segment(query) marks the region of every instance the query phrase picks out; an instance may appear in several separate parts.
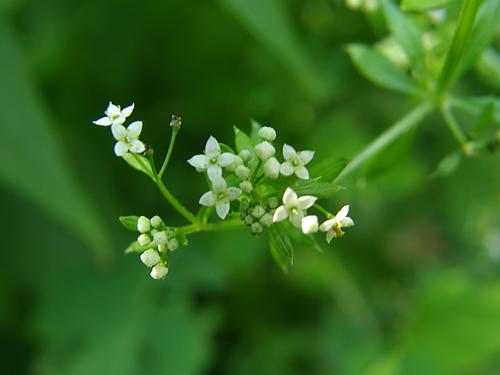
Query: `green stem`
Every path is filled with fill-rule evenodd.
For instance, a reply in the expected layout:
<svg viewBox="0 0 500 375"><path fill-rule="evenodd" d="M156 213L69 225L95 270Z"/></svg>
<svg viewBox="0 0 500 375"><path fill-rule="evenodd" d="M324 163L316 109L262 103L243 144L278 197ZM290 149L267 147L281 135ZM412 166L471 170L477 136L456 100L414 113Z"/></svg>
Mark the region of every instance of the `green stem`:
<svg viewBox="0 0 500 375"><path fill-rule="evenodd" d="M444 104L441 108L441 112L449 129L453 135L463 148L467 143L467 139L465 134L456 120L453 115L448 105Z"/></svg>
<svg viewBox="0 0 500 375"><path fill-rule="evenodd" d="M449 49L437 83L436 93L438 102L441 102L445 99L446 95L457 78L460 66L460 61L466 51L478 9L482 1L480 0L463 0L457 26Z"/></svg>
<svg viewBox="0 0 500 375"><path fill-rule="evenodd" d="M243 228L244 226L243 222L239 218L231 220L213 223L197 223L179 228L178 230L184 234L188 234L200 232L205 231L216 232Z"/></svg>
<svg viewBox="0 0 500 375"><path fill-rule="evenodd" d="M374 157L382 151L393 142L420 124L423 119L432 112L434 106L430 101L425 101L416 107L388 129L381 134L360 152L357 156L353 158L335 179L333 182L338 182L355 171L368 160Z"/></svg>
<svg viewBox="0 0 500 375"><path fill-rule="evenodd" d="M320 205L318 204L314 204L314 208L315 208L319 211L321 212L328 218L332 217L332 214Z"/></svg>
<svg viewBox="0 0 500 375"><path fill-rule="evenodd" d="M197 217L184 207L170 192L164 184L159 178L156 182L156 185L167 200L180 214L190 222L194 224L198 223Z"/></svg>
<svg viewBox="0 0 500 375"><path fill-rule="evenodd" d="M158 179L161 179L166 169L171 156L176 139L179 128L175 127L173 127L171 138L168 150L165 158L159 173L158 174Z"/></svg>

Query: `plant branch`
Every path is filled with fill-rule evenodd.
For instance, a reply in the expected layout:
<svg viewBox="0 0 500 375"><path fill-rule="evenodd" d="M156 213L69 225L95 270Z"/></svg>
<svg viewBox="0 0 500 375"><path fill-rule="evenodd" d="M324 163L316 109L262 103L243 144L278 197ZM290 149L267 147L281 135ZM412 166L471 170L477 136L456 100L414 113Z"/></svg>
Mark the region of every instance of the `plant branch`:
<svg viewBox="0 0 500 375"><path fill-rule="evenodd" d="M460 144L463 148L467 143L467 139L465 134L456 120L453 115L448 105L444 104L441 108L441 112L449 129L455 138Z"/></svg>
<svg viewBox="0 0 500 375"><path fill-rule="evenodd" d="M159 189L164 196L171 205L185 218L190 222L194 224L198 224L198 220L194 214L193 214L180 203L167 188L161 180L157 178L156 184Z"/></svg>
<svg viewBox="0 0 500 375"><path fill-rule="evenodd" d="M161 168L158 174L158 179L161 179L166 169L171 156L176 139L179 128L177 127L173 127L171 138L168 150L165 158Z"/></svg>

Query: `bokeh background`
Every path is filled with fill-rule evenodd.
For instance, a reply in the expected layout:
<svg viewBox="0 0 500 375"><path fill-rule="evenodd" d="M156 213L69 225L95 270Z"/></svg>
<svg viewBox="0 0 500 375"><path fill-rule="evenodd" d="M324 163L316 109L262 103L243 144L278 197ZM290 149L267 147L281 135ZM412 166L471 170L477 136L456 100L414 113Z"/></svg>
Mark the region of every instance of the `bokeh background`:
<svg viewBox="0 0 500 375"><path fill-rule="evenodd" d="M144 120L143 138L161 154L168 144L170 114L181 115L184 120L166 182L187 206L195 211L198 198L205 190L205 182L184 161L200 150L211 133L224 143L232 143L232 125L248 130L250 117L275 127L281 140L317 152L316 157L352 158L362 147L412 107L411 100L375 87L357 73L344 49L348 42L374 42L387 33L384 24L346 6L343 1L321 0L203 0L135 1L1 0L0 5L0 191L2 245L0 267L0 355L3 374L391 374L500 374L500 177L497 156L467 159L454 174L445 178L430 178L438 161L457 147L442 121L434 115L418 131L404 138L344 183L345 189L327 204L333 212L348 202L357 225L344 238L325 248L324 254L298 245L294 265L285 276L274 263L264 239L254 239L247 230L221 234L200 234L190 237L190 246L171 255L170 273L163 282L154 282L136 256L122 253L134 236L121 227L116 217L128 214L160 215L173 224L182 223L145 176L131 169L113 154L113 140L107 130L90 124L101 115L109 100L122 105L136 102L134 118ZM473 70L462 80L457 90L473 94L498 93L498 85Z"/></svg>

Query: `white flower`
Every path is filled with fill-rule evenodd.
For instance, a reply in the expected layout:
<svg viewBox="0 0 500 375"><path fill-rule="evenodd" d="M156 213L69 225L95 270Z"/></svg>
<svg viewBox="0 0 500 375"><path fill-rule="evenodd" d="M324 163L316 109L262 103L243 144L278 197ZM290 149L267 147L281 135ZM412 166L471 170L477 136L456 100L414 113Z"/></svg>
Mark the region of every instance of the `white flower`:
<svg viewBox="0 0 500 375"><path fill-rule="evenodd" d="M289 218L290 222L297 227L301 227L301 221L304 216L304 211L309 208L314 204L318 197L306 196L298 197L296 193L290 188L287 188L283 196L283 205L279 206L276 210L273 217L273 222L279 222Z"/></svg>
<svg viewBox="0 0 500 375"><path fill-rule="evenodd" d="M152 269L150 273L150 275L153 279L158 280L162 279L167 275L168 271L168 267L162 264L156 264Z"/></svg>
<svg viewBox="0 0 500 375"><path fill-rule="evenodd" d="M260 128L258 132L259 137L264 140L267 141L271 142L275 140L276 138L276 131L271 127L263 126L265 127Z"/></svg>
<svg viewBox="0 0 500 375"><path fill-rule="evenodd" d="M242 181L239 185L240 188L243 193L248 193L252 192L253 188L253 187L250 181Z"/></svg>
<svg viewBox="0 0 500 375"><path fill-rule="evenodd" d="M114 150L116 155L120 157L124 155L128 152L137 153L142 153L145 149L145 145L138 138L142 130L142 121L135 121L126 128L122 125L118 124L114 124L111 126L111 130L114 137L118 142L115 145Z"/></svg>
<svg viewBox="0 0 500 375"><path fill-rule="evenodd" d="M210 136L206 143L205 147L204 154L196 155L189 159L188 163L197 169L197 171L207 171L208 177L212 180L222 176L222 167L227 167L235 161L236 155L228 152L224 153L221 153L220 143L212 136Z"/></svg>
<svg viewBox="0 0 500 375"><path fill-rule="evenodd" d="M152 249L148 249L141 254L140 258L143 263L148 267L152 267L157 264L161 261L161 258L157 251Z"/></svg>
<svg viewBox="0 0 500 375"><path fill-rule="evenodd" d="M264 161L268 159L274 155L275 154L275 150L274 146L270 143L266 141L264 141L256 145L254 149L257 156L259 158Z"/></svg>
<svg viewBox="0 0 500 375"><path fill-rule="evenodd" d="M304 166L308 163L313 159L314 155L314 151L305 151L297 152L292 146L285 144L283 147L283 156L286 161L282 163L280 171L282 175L287 176L294 174L301 179L309 179L309 174L307 168Z"/></svg>
<svg viewBox="0 0 500 375"><path fill-rule="evenodd" d="M318 217L315 215L311 215L304 217L301 222L302 231L304 234L308 234L315 233L318 231Z"/></svg>
<svg viewBox="0 0 500 375"><path fill-rule="evenodd" d="M322 223L319 228L322 232L327 232L326 237L327 242L330 243L333 238L340 237L344 235L342 228L349 227L354 225L354 221L349 217L347 215L349 211L349 205L344 205L334 217Z"/></svg>
<svg viewBox="0 0 500 375"><path fill-rule="evenodd" d="M229 212L230 206L230 201L234 200L240 196L241 190L237 188L233 187L228 188L225 179L218 177L212 181L212 191L209 191L202 195L199 201L200 204L206 206L213 206L215 205L218 216L222 219L226 217Z"/></svg>
<svg viewBox="0 0 500 375"><path fill-rule="evenodd" d="M177 239L176 238L172 238L174 239L170 239L167 243L167 246L169 250L173 252L174 251L179 247L179 243Z"/></svg>
<svg viewBox="0 0 500 375"><path fill-rule="evenodd" d="M148 245L151 241L151 237L147 234L144 233L138 236L137 241L138 242L140 246L144 246Z"/></svg>
<svg viewBox="0 0 500 375"><path fill-rule="evenodd" d="M126 120L126 118L130 116L134 108L134 103L122 110L121 111L120 106L115 105L110 101L105 113L106 116L99 119L93 122L94 124L102 126L109 126L115 124L122 125Z"/></svg>
<svg viewBox="0 0 500 375"><path fill-rule="evenodd" d="M273 179L277 179L279 177L280 169L280 164L276 158L275 157L271 157L265 162L263 167L265 175Z"/></svg>
<svg viewBox="0 0 500 375"><path fill-rule="evenodd" d="M164 231L160 231L153 234L153 240L158 244L167 244L168 238L167 233Z"/></svg>
<svg viewBox="0 0 500 375"><path fill-rule="evenodd" d="M137 230L141 233L145 233L149 232L151 228L151 224L150 220L146 217L144 216L140 216L138 219L137 226Z"/></svg>

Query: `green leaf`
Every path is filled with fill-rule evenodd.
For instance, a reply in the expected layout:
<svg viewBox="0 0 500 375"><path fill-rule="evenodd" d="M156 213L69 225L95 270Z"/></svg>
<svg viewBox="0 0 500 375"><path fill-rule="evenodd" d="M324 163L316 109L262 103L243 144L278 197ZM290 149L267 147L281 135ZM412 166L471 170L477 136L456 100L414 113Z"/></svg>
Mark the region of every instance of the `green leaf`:
<svg viewBox="0 0 500 375"><path fill-rule="evenodd" d="M135 232L137 232L137 224L139 216L131 215L129 216L120 216L119 219L122 225L128 230Z"/></svg>
<svg viewBox="0 0 500 375"><path fill-rule="evenodd" d="M122 157L127 164L133 168L144 173L149 176L153 180L155 180L155 176L149 159L144 156L136 154L131 153L127 153Z"/></svg>
<svg viewBox="0 0 500 375"><path fill-rule="evenodd" d="M311 177L321 177L322 181L331 181L335 179L345 167L348 163L348 159L344 158L340 159L336 157L334 158L325 158L318 162L313 162L309 170Z"/></svg>
<svg viewBox="0 0 500 375"><path fill-rule="evenodd" d="M284 226L289 223L275 223L269 227L269 244L271 253L274 259L283 272L287 272L289 266L293 264L294 250L292 244Z"/></svg>
<svg viewBox="0 0 500 375"><path fill-rule="evenodd" d="M479 72L484 83L499 91L500 91L500 55L495 49L491 48L482 53L476 64L477 71Z"/></svg>
<svg viewBox="0 0 500 375"><path fill-rule="evenodd" d="M450 104L455 107L460 109L476 117L481 115L481 114L485 109L485 107L492 105L493 107L493 121L498 124L500 124L500 99L493 97L473 97L471 98L450 98Z"/></svg>
<svg viewBox="0 0 500 375"><path fill-rule="evenodd" d="M350 44L347 50L353 62L363 76L377 85L384 88L407 94L414 94L418 92L418 87L410 79L404 71L392 63L375 50L367 46L359 44Z"/></svg>
<svg viewBox="0 0 500 375"><path fill-rule="evenodd" d="M2 131L0 153L0 178L4 184L42 209L46 213L79 236L88 246L103 256L109 256L110 242L98 209L81 182L76 178L75 167L70 164L64 149L72 145L64 145L41 99L29 74L18 44L10 30L0 17L0 101L1 105L0 120Z"/></svg>
<svg viewBox="0 0 500 375"><path fill-rule="evenodd" d="M413 12L420 12L432 9L443 7L457 0L402 0L401 5L401 9L406 12L406 11Z"/></svg>
<svg viewBox="0 0 500 375"><path fill-rule="evenodd" d="M250 138L251 138L254 145L260 142L260 137L258 136L258 132L259 130L262 126L259 122L253 119L252 118L250 122L251 124L251 129Z"/></svg>
<svg viewBox="0 0 500 375"><path fill-rule="evenodd" d="M384 3L384 12L389 28L396 39L407 56L414 70L418 73L419 77L423 77L425 75L424 52L421 42L421 32L413 21L406 15L401 12L390 0L386 0Z"/></svg>
<svg viewBox="0 0 500 375"><path fill-rule="evenodd" d="M236 150L238 153L245 149L249 151L254 155L255 155L253 147L254 145L249 135L242 131L238 128L234 126L235 140L235 144Z"/></svg>
<svg viewBox="0 0 500 375"><path fill-rule="evenodd" d="M438 164L435 170L431 175L431 178L445 177L449 176L455 172L460 165L462 160L462 156L461 152L455 152L448 155L443 158Z"/></svg>
<svg viewBox="0 0 500 375"><path fill-rule="evenodd" d="M336 184L330 182L326 182L320 181L316 179L311 179L307 180L300 180L292 187L298 195L311 195L315 196L319 198L331 198L334 194L343 189L342 187Z"/></svg>

